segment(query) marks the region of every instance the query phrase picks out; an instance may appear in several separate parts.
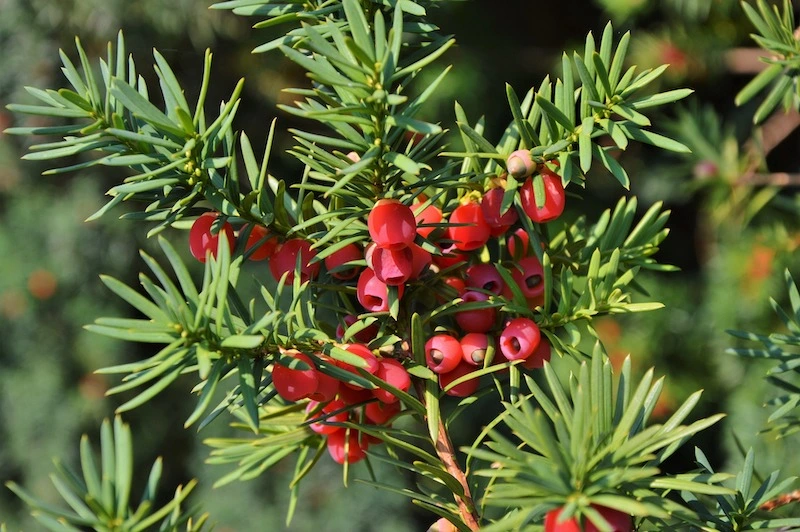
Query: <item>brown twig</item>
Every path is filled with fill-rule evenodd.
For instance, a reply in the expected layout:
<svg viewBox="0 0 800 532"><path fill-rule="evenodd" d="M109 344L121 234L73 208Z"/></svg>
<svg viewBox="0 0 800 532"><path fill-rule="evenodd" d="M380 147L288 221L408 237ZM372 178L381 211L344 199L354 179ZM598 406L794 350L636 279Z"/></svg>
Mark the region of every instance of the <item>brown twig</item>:
<svg viewBox="0 0 800 532"><path fill-rule="evenodd" d="M462 520L471 530L476 531L480 529L479 521L466 477L457 460L454 448L444 423L440 417L438 424L437 438L434 443L435 449L447 472L455 478L463 488L464 496L454 495ZM414 378L414 384L418 396L424 403L425 391L425 382L421 379Z"/></svg>
<svg viewBox="0 0 800 532"><path fill-rule="evenodd" d="M795 491L773 498L773 499L762 504L759 508L761 510L768 511L772 511L781 506L800 501L800 490L793 490Z"/></svg>

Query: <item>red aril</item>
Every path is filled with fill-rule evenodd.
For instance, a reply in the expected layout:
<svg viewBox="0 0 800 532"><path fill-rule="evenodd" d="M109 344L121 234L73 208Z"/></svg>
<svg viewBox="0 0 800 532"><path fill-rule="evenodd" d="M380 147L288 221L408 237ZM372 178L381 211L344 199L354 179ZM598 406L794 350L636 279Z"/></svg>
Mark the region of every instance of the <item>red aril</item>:
<svg viewBox="0 0 800 532"><path fill-rule="evenodd" d="M496 319L496 310L493 306L486 308L460 311L455 313L455 319L461 329L465 332L470 332L485 333L494 327ZM462 303L469 303L482 301L486 301L490 298L486 293L468 290L461 295Z"/></svg>
<svg viewBox="0 0 800 532"><path fill-rule="evenodd" d="M560 176L545 168L541 173L541 178L544 184L545 194L544 203L541 208L537 207L535 197L533 186L533 178L528 178L520 189L520 199L524 210L531 220L537 223L545 223L556 219L563 213L565 206L565 193Z"/></svg>
<svg viewBox="0 0 800 532"><path fill-rule="evenodd" d="M357 285L357 298L360 304L369 312L384 312L389 310L388 291L388 286L375 276L374 270L367 268L360 273ZM398 285L398 298L402 297L404 290L404 285Z"/></svg>
<svg viewBox="0 0 800 532"><path fill-rule="evenodd" d="M473 366L482 366L487 353L490 340L486 334L480 333L467 333L460 341L462 349L462 357L463 361Z"/></svg>
<svg viewBox="0 0 800 532"><path fill-rule="evenodd" d="M410 389L411 379L409 374L405 367L397 360L389 358L383 358L378 361L379 365L377 370L374 375L394 387L406 392ZM395 403L399 401L399 398L389 391L380 388L376 388L372 390L373 395L383 403Z"/></svg>
<svg viewBox="0 0 800 532"><path fill-rule="evenodd" d="M342 429L327 436L327 448L333 460L340 464L344 464L346 462L350 464L355 463L361 460L366 456L365 452L369 444L365 439L359 437L359 432L351 429Z"/></svg>
<svg viewBox="0 0 800 532"><path fill-rule="evenodd" d="M364 408L364 413L368 420L377 425L385 425L397 414L401 411L401 403L397 402L388 404L379 401L368 403Z"/></svg>
<svg viewBox="0 0 800 532"><path fill-rule="evenodd" d="M446 334L437 334L429 339L425 344L426 362L429 368L438 373L446 373L453 370L457 366L461 360L462 356L461 343L455 338Z"/></svg>
<svg viewBox="0 0 800 532"><path fill-rule="evenodd" d="M313 400L308 403L306 408L307 420L315 420L308 425L313 431L319 434L330 434L344 429L341 427L332 425L328 423L339 423L348 421L348 411L344 410L347 406L341 400L334 400L329 402L320 408L321 403ZM341 411L332 415L328 415L339 410Z"/></svg>
<svg viewBox="0 0 800 532"><path fill-rule="evenodd" d="M273 255L279 244L277 236L271 235L270 231L265 227L260 225L251 224L251 230L245 245L245 252L253 250L249 257L250 260L257 261L265 260Z"/></svg>
<svg viewBox="0 0 800 532"><path fill-rule="evenodd" d="M370 235L373 241L383 248L396 249L406 247L414 241L417 233L417 226L413 211L407 206L395 199L380 199L373 207L368 216L367 222Z"/></svg>
<svg viewBox="0 0 800 532"><path fill-rule="evenodd" d="M316 369L314 367L313 363L309 357L299 352L286 353L286 356L300 360L308 365L310 369L294 369L283 365L276 360L272 372L272 380L277 392L282 398L293 402L310 397L317 389L319 383Z"/></svg>
<svg viewBox="0 0 800 532"><path fill-rule="evenodd" d="M500 337L499 344L500 350L507 359L513 361L515 360L526 359L533 354L540 342L541 334L537 325L531 320L527 318L521 317L510 320L502 332Z"/></svg>
<svg viewBox="0 0 800 532"><path fill-rule="evenodd" d="M499 296L506 287L502 277L495 266L491 264L476 264L466 269L466 286L470 288L475 288L487 291Z"/></svg>
<svg viewBox="0 0 800 532"><path fill-rule="evenodd" d="M229 222L224 222L219 228L219 232L214 232L213 226L219 215L213 212L207 212L198 217L193 223L189 233L189 245L191 254L201 263L205 263L208 252L216 259L220 232L224 233L232 254L235 244L233 228Z"/></svg>
<svg viewBox="0 0 800 532"><path fill-rule="evenodd" d="M360 260L364 257L361 249L355 244L351 243L339 250L325 257L324 262L326 268L334 278L341 280L349 280L354 278L358 275L360 267L353 265L344 266L351 262Z"/></svg>
<svg viewBox="0 0 800 532"><path fill-rule="evenodd" d="M484 218L489 226L492 236L499 236L518 220L518 215L516 210L512 204L504 213L501 213L502 202L505 190L501 188L494 188L486 192L481 201L481 206Z"/></svg>
<svg viewBox="0 0 800 532"><path fill-rule="evenodd" d="M294 280L298 256L300 259L300 278L301 282L305 282L317 276L319 272L320 266L319 262L310 263L316 255L315 251L311 249L311 243L303 239L298 238L285 241L274 254L271 258L269 262L270 271L276 280L280 280L283 274L288 272L286 283Z"/></svg>
<svg viewBox="0 0 800 532"><path fill-rule="evenodd" d="M447 233L450 239L452 239L456 248L462 251L471 251L483 247L486 243L491 235L490 228L483 216L483 212L479 203L470 203L460 205L453 210L448 221L452 224L466 224L464 225L451 225L447 227Z"/></svg>
<svg viewBox="0 0 800 532"><path fill-rule="evenodd" d="M458 379L476 370L475 366L460 360L458 365L450 372L439 374L439 380L440 386L443 390L453 382ZM459 397L467 397L473 394L477 391L479 384L479 378L471 378L444 392L448 395Z"/></svg>

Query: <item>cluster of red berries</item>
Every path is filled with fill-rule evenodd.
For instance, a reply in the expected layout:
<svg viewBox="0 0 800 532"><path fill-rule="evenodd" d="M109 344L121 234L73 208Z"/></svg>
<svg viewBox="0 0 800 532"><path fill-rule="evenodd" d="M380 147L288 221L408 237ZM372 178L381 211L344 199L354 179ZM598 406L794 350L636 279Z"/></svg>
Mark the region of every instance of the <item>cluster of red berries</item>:
<svg viewBox="0 0 800 532"><path fill-rule="evenodd" d="M537 166L525 149L510 154L507 163L508 172L523 183L517 192L522 209L502 208L505 192L502 176L481 196L469 192L446 214L434 200L418 194L410 205L396 199L385 198L376 202L366 218L370 241L364 247L352 242L321 258L308 240L301 238L280 239L263 226L252 225L241 227L237 238L246 239L245 252L252 260L269 259L269 268L274 278L292 281L298 266L301 283L318 277L323 262L327 273L336 281L354 286L357 303L368 313L388 312L392 293L400 301L408 287L433 286L440 305L455 296L461 299L453 313L432 323L435 329L425 346L426 362L448 394L461 397L472 395L478 387L478 378L462 380L454 387L450 384L487 364L521 360L522 368L536 369L550 358L550 345L531 318L498 313L503 302L521 293L531 308L544 302L543 266L529 245L529 235L521 226L505 236L524 212L535 224L555 220L564 210L565 196L560 177L544 166ZM292 352L308 369L292 369L280 363L274 364L273 381L279 395L290 401L309 399L315 402L310 412L324 417L311 425L325 428L332 455L338 460L357 461L370 440L345 429L326 421L358 415L372 423L382 424L384 411L398 399L382 390L369 390L338 381L317 369L309 356ZM366 345L377 337L380 329L374 324L344 339L344 330L360 319L355 315L344 316L336 332L341 340L362 342L346 345L348 350L365 359L369 372L403 390L407 390L411 380L402 364L391 358L376 358ZM220 233L224 233L232 252L236 242L231 224L212 212L199 217L190 230L190 248L194 256L204 262L208 253L216 253ZM479 253L493 238L505 243L508 259L503 261L515 286L508 282L494 264L479 261ZM538 170L544 185L544 204L536 206L532 173ZM342 365L320 355L313 358L326 364ZM378 398L362 408L353 406ZM357 162L357 155L349 153L348 158ZM495 305L469 305L486 301ZM346 441L347 456L340 450Z"/></svg>
<svg viewBox="0 0 800 532"><path fill-rule="evenodd" d="M370 443L381 443L378 439L356 430L347 428L338 424L351 420L365 424L390 425L391 420L402 410L398 396L383 388L367 389L358 384L337 379L319 370L310 356L295 350L286 350L283 356L303 362L301 364L275 362L272 372L273 384L278 394L285 399L293 402L310 399L306 409L311 430L326 437L328 450L333 459L339 463L355 463L363 458ZM364 361L364 370L401 391L405 392L409 390L411 383L410 375L400 362L391 358L379 358L364 344L343 344L346 350ZM357 370L352 365L318 354L314 357L322 364L333 365L357 375Z"/></svg>

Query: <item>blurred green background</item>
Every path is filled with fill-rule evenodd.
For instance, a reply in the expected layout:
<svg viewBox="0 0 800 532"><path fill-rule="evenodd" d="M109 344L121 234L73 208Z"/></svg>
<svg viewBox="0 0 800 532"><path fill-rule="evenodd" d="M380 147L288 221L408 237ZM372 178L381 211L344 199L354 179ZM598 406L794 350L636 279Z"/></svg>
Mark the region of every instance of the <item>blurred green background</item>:
<svg viewBox="0 0 800 532"><path fill-rule="evenodd" d="M733 0L566 0L559 2L507 1L490 5L475 1L446 2L430 14L446 33L455 33L459 43L442 61L456 66L425 117L453 127L452 101L457 98L473 121L484 114L489 131L498 134L510 119L503 85L508 82L521 94L559 67L561 51L581 47L587 30L598 34L610 18L618 31L633 30L631 59L642 68L670 62L662 89L686 85L697 90L680 111L673 109L656 124L695 148L695 155L681 158L638 147L622 155L634 185L626 193L606 174L591 175L586 188L568 204L572 214L585 213L591 221L623 194L638 195L642 211L658 200L672 209L671 234L658 258L681 268L679 273L645 276L643 284L667 309L623 319L603 319L596 327L616 362L630 353L639 372L653 365L668 378L661 414L666 415L698 387L707 390L697 416L724 410L730 415L697 441L717 466L735 468L742 458L734 439L759 448L757 467L766 474L779 465L787 474L800 472L796 443L758 435L769 413L761 405L775 392L764 383L764 366L723 353L736 343L724 330L779 331L768 299L785 300L782 273L787 267L800 279L797 185L774 188L742 183L753 107L734 108L733 98L759 65L750 52L749 25ZM103 272L133 285L144 266L136 250L155 250L144 238L146 228L115 219L122 209L97 222L82 222L103 203L103 192L125 176L110 170L91 170L68 176L42 177L43 165L19 160L29 143L45 140L1 136L0 146L0 331L0 479L16 481L38 496L55 501L58 497L48 479L53 456L75 465L79 435L86 432L96 441L100 422L125 398L103 396L115 379L92 373L95 369L148 355L148 347L121 343L85 332L81 327L100 316L120 316L130 312L97 279ZM0 0L0 128L34 124L36 119L8 114L5 103L30 103L23 86L58 88L64 83L59 70L58 48L73 56L76 34L91 57L104 55L106 43L122 28L140 71L147 72L153 46L165 55L188 90L198 88L204 48L215 51L210 101L224 99L240 76L247 78L237 127L246 130L255 146L263 146L270 121L278 115L280 132L299 125L292 116L276 112L275 103L289 101L280 88L303 85L302 73L277 55L254 55L249 52L271 35L248 28L251 22L193 0ZM181 428L193 402L188 379L125 417L133 429L138 460L147 465L157 456L165 456L167 486L200 478L198 495L221 531L283 530L292 464L276 468L258 480L214 489L210 485L228 470L203 464L208 452L201 440L227 431L222 418L199 435ZM424 529L434 520L402 499L358 485L343 489L340 468L325 458L301 490L300 507L289 530L411 531ZM769 172L800 172L800 135L792 133L766 158ZM19 500L4 488L0 492L0 520L12 530L38 530ZM287 157L276 159L271 172L290 181L301 169ZM675 470L692 468L690 448L669 463ZM275 142L280 153L291 146L291 137L283 132ZM480 427L464 426L457 433L463 444ZM170 236L183 249L186 235L176 232Z"/></svg>

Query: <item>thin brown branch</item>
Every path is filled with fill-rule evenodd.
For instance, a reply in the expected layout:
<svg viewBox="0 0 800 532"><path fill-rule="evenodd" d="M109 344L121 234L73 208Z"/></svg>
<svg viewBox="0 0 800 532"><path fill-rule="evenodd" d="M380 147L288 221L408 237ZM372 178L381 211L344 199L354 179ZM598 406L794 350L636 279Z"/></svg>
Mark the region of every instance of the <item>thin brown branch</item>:
<svg viewBox="0 0 800 532"><path fill-rule="evenodd" d="M762 504L759 508L761 510L768 511L772 511L781 506L800 501L800 490L794 490L794 491L774 498Z"/></svg>
<svg viewBox="0 0 800 532"><path fill-rule="evenodd" d="M750 162L738 181L739 184L747 184L751 185L766 184L781 186L790 186L796 184L793 174L779 173L767 174L757 173L757 169L761 166L768 154L779 145L800 126L800 113L793 109L786 113L776 113L767 120L759 131L759 135L746 143L745 147L748 153Z"/></svg>
<svg viewBox="0 0 800 532"><path fill-rule="evenodd" d="M480 529L479 520L471 494L466 476L457 461L456 454L443 420L439 418L437 439L434 443L437 454L449 474L457 480L462 487L464 492L463 497L453 493L462 519L471 530L476 531ZM424 403L425 391L425 382L421 379L414 378L414 384L418 396Z"/></svg>
<svg viewBox="0 0 800 532"><path fill-rule="evenodd" d="M739 180L739 184L754 186L764 185L769 186L783 187L792 186L800 186L800 173L794 173L776 172L774 173L752 173L744 176Z"/></svg>

